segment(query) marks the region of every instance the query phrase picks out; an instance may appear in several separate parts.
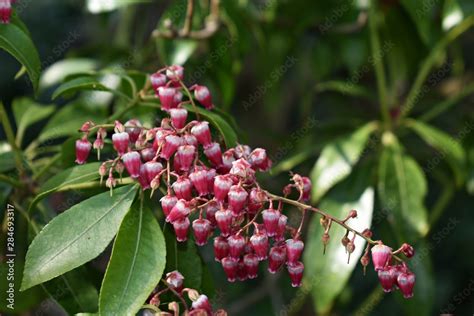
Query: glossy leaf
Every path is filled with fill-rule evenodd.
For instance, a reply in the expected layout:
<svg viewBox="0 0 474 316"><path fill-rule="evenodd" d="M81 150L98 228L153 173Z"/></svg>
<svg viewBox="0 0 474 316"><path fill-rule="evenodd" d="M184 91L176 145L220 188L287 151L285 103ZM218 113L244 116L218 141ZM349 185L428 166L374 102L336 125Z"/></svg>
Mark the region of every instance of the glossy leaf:
<svg viewBox="0 0 474 316"><path fill-rule="evenodd" d="M444 31L447 31L458 24L463 20L464 16L463 10L457 1L458 0L445 0L442 15L442 26Z"/></svg>
<svg viewBox="0 0 474 316"><path fill-rule="evenodd" d="M82 58L71 58L56 62L43 71L40 81L39 85L41 90L51 86L59 83L67 77L71 75L88 72L94 70L97 65L96 61L92 59Z"/></svg>
<svg viewBox="0 0 474 316"><path fill-rule="evenodd" d="M410 231L416 231L422 236L428 231L427 212L423 202L427 192L427 185L425 175L420 167L414 159L404 154L399 144L395 141L384 148L380 159L378 179L378 187L382 208L395 216L395 226L397 230L403 229L399 233ZM412 239L407 242L413 242L414 234L406 234Z"/></svg>
<svg viewBox="0 0 474 316"><path fill-rule="evenodd" d="M39 201L43 199L49 195L59 190L66 188L71 185L88 182L94 180L98 179L100 176L98 172L101 162L97 162L95 163L89 163L82 165L78 165L65 170L59 173L52 177L48 180L41 186L40 191L33 200L30 205L29 210Z"/></svg>
<svg viewBox="0 0 474 316"><path fill-rule="evenodd" d="M41 65L38 53L35 46L30 37L23 29L14 23L3 25L0 29L0 48L5 50L19 61L26 69L35 91L37 90L41 69Z"/></svg>
<svg viewBox="0 0 474 316"><path fill-rule="evenodd" d="M237 136L235 132L232 128L229 123L220 116L214 113L198 107L194 108L188 105L189 106L185 106L187 110L198 113L204 118L217 128L224 139L225 143L228 148L233 147L237 144Z"/></svg>
<svg viewBox="0 0 474 316"><path fill-rule="evenodd" d="M321 154L311 172L311 179L313 183L313 202L317 202L328 190L351 173L353 167L358 161L371 134L377 127L376 122L370 122L358 129L350 135L339 138L323 147Z"/></svg>
<svg viewBox="0 0 474 316"><path fill-rule="evenodd" d="M39 104L28 98L20 98L13 101L12 107L15 118L17 125L17 139L21 140L24 133L27 127L48 117L55 111L55 105L43 105Z"/></svg>
<svg viewBox="0 0 474 316"><path fill-rule="evenodd" d="M337 225L333 225L330 234L330 240L323 257L323 245L320 238L324 232L319 220L320 216L313 216L309 226L308 237L304 253L305 275L305 281L311 288L311 293L313 301L318 313L324 314L329 311L335 300L347 283L352 272L359 262L360 257L364 249L365 241L360 238L356 238L355 243L356 248L347 264L347 255L345 249L340 242L345 233L344 229ZM355 209L358 213L358 217L349 221L350 226L360 231L371 226L374 203L374 190L370 184L371 173L369 168L365 167L356 170L345 180L336 186L321 200L320 208L338 218L344 218L350 210ZM361 269L356 273L362 273Z"/></svg>
<svg viewBox="0 0 474 316"><path fill-rule="evenodd" d="M39 135L38 140L42 142L67 136L76 136L79 138L78 130L86 120L90 120L97 122L105 121L105 116L100 112L96 110L94 111L85 109L83 105L78 103L73 103L61 109L52 117Z"/></svg>
<svg viewBox="0 0 474 316"><path fill-rule="evenodd" d="M132 209L124 219L119 231L112 251L112 255L103 281L100 296L100 315L135 315L158 283L162 276L166 261L166 249L164 237L156 220L150 210L132 206Z"/></svg>
<svg viewBox="0 0 474 316"><path fill-rule="evenodd" d="M166 271L171 271L178 270L184 277L186 281L186 287L197 289L200 289L202 284L203 264L199 255L198 250L193 240L189 240L188 242L184 243L177 242L175 234L171 231L173 227L167 226L168 230L165 234L167 251L167 260Z"/></svg>
<svg viewBox="0 0 474 316"><path fill-rule="evenodd" d="M54 92L52 96L53 100L62 95L67 94L71 94L75 92L85 90L99 91L103 91L114 92L104 85L94 77L83 76L81 77L75 78L71 80L67 81L58 87Z"/></svg>
<svg viewBox="0 0 474 316"><path fill-rule="evenodd" d="M461 185L465 178L466 174L466 158L464 150L459 142L444 132L436 128L418 121L412 120L408 120L408 126L416 132L426 143L435 148L438 152L437 156L433 157L431 161L437 161L442 160L445 156L447 161L454 173L457 185ZM432 166L427 166L425 167L429 168Z"/></svg>
<svg viewBox="0 0 474 316"><path fill-rule="evenodd" d="M14 154L12 150L11 145L6 142L0 142L0 172L5 172L11 170L15 168L15 165Z"/></svg>
<svg viewBox="0 0 474 316"><path fill-rule="evenodd" d="M44 282L73 269L95 258L105 249L117 232L124 216L128 212L136 194L137 188L134 184L113 190L113 196L106 192L94 196L75 205L55 218L43 228L30 245L27 253L22 285L22 291L38 284Z"/></svg>

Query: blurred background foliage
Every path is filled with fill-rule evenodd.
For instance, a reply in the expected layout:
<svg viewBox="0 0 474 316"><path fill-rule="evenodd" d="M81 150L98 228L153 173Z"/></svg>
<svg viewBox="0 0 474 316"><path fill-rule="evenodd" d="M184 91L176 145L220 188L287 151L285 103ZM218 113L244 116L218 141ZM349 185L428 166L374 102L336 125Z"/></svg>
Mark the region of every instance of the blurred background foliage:
<svg viewBox="0 0 474 316"><path fill-rule="evenodd" d="M53 167L40 179L73 165L73 141L67 139L87 118L99 122L124 105L105 92L85 92L74 98L51 99L53 92L65 78L103 70L100 80L106 86L127 93L125 83L110 74L133 70L150 73L163 66L178 63L186 66L186 82L208 85L213 94L217 110L236 130L242 143L266 148L275 162L271 175L262 179L267 188L276 192L287 182L289 170L310 175L315 183L314 202L323 209L342 217L352 208L359 209L359 219L353 224L362 229L371 224L376 235L392 246L407 241L414 244L417 254L409 265L417 275L415 298L402 300L400 293L383 294L372 270L365 276L357 261L363 249L361 244L348 266L342 249L338 244L343 232L335 229L326 256L322 255L319 221L310 221L306 231L305 286L298 290L290 288L287 275L270 275L262 270L260 279L228 285L219 265L214 263L209 247L200 250L202 260L196 259L194 247L179 249L183 269L197 288L209 289L217 306L226 308L230 315L283 315L292 314L429 315L449 312L471 315L474 308L473 200L474 188L474 80L474 28L474 3L470 0L383 0L372 3L367 0L340 1L274 0L222 0L220 6L220 27L216 33L203 40L154 38L151 32L166 29L167 20L180 27L185 21L186 1L86 1L22 0L15 9L27 26L40 55L42 72L38 97L34 102L32 86L25 75L13 80L21 66L7 53L0 51L0 96L14 118L21 117L28 107L31 121L15 127L23 133L21 144L28 159L39 167L52 163ZM106 254L84 267L69 273L72 280L93 297L99 287L106 258ZM60 303L71 306L69 293L47 291L49 285L34 288L17 301L20 311L35 310L48 293ZM59 193L44 203L35 218L40 226L61 210L61 200L79 198ZM196 1L193 29L198 29L205 23L209 1ZM11 150L2 142L0 153L2 174L12 168ZM153 123L153 112L139 109L128 114ZM3 202L11 188L1 183ZM67 311L83 311L81 304ZM57 307L51 307L45 314L58 312ZM137 72L134 80L144 80ZM421 73L421 81L413 93Z"/></svg>

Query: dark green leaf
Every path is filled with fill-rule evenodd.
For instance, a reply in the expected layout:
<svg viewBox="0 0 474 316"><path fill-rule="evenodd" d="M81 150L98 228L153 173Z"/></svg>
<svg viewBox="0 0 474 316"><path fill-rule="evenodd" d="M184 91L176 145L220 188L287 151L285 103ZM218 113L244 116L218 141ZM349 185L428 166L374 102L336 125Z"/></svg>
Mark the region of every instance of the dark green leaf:
<svg viewBox="0 0 474 316"><path fill-rule="evenodd" d="M40 79L40 89L43 89L59 83L67 77L74 74L83 73L94 70L97 65L96 61L92 59L80 58L72 58L70 59L62 60L55 63L43 71L43 73Z"/></svg>
<svg viewBox="0 0 474 316"><path fill-rule="evenodd" d="M433 15L436 8L436 2L430 3L432 4L427 4L423 1L400 0L402 5L403 5L413 21L421 38L425 44L430 44L433 40L433 34L435 27L433 20Z"/></svg>
<svg viewBox="0 0 474 316"><path fill-rule="evenodd" d="M442 15L442 26L444 31L447 31L458 24L462 21L464 17L464 13L462 9L457 0L446 0L444 3Z"/></svg>
<svg viewBox="0 0 474 316"><path fill-rule="evenodd" d="M15 118L17 125L17 139L21 140L27 127L46 118L52 114L55 109L55 105L43 105L39 104L28 98L20 98L13 101L12 107Z"/></svg>
<svg viewBox="0 0 474 316"><path fill-rule="evenodd" d="M219 130L224 139L225 143L228 148L233 147L237 144L237 136L235 132L226 120L225 120L220 116L216 114L199 107L186 106L186 109L192 112L197 112L206 119Z"/></svg>
<svg viewBox="0 0 474 316"><path fill-rule="evenodd" d="M320 216L314 216L310 224L304 255L305 273L305 281L311 288L312 297L318 313L324 314L329 311L335 300L346 284L352 272L356 266L364 249L365 241L358 237L355 242L356 247L351 256L349 264L347 264L347 256L345 248L341 246L340 241L345 233L344 229L337 225L333 225L331 232L331 237L326 249L326 253L323 257L323 245L321 241L321 237L324 231L320 224ZM344 218L350 210L356 209L358 213L357 219L349 221L350 226L360 231L371 226L374 201L374 190L370 185L371 172L369 167L357 169L345 180L336 186L321 200L320 208L338 218Z"/></svg>
<svg viewBox="0 0 474 316"><path fill-rule="evenodd" d="M22 285L23 290L51 279L75 268L89 261L97 256L105 249L117 232L124 216L128 212L136 194L137 186L130 185L115 189L112 197L106 192L92 197L77 204L68 210L54 218L35 238L28 249Z"/></svg>
<svg viewBox="0 0 474 316"><path fill-rule="evenodd" d="M414 159L404 154L396 139L394 139L391 143L385 147L380 158L378 184L378 188L382 207L385 211L393 214L395 218L394 226L398 230L402 229L406 231L414 230L423 236L428 231L427 212L424 203L424 199L427 192L427 185L424 173ZM413 234L407 234L412 238ZM400 230L399 233L404 233Z"/></svg>
<svg viewBox="0 0 474 316"><path fill-rule="evenodd" d="M18 60L27 70L30 79L33 85L35 91L37 91L39 78L41 69L41 65L38 53L35 46L30 37L22 28L12 23L1 26L0 31L0 46Z"/></svg>
<svg viewBox="0 0 474 316"><path fill-rule="evenodd" d="M5 172L13 169L15 166L14 154L12 150L10 145L6 142L0 142L0 172L4 173Z"/></svg>
<svg viewBox="0 0 474 316"><path fill-rule="evenodd" d="M98 309L98 291L87 278L87 272L85 268L80 267L76 269L66 273L46 283L45 284L45 288L48 294L60 304L70 315L82 312L96 312Z"/></svg>
<svg viewBox="0 0 474 316"><path fill-rule="evenodd" d="M439 153L437 158L441 161L445 156L447 161L454 173L457 185L461 185L465 179L466 173L466 159L464 150L459 142L444 132L436 128L418 121L412 120L407 121L408 126L412 129L428 144L438 150Z"/></svg>
<svg viewBox="0 0 474 316"><path fill-rule="evenodd" d="M101 163L99 161L95 163L90 163L83 165L79 165L65 170L59 173L48 180L41 186L39 194L34 198L30 205L29 210L39 201L43 199L47 196L59 190L64 189L71 185L88 182L99 178L100 176L98 172Z"/></svg>
<svg viewBox="0 0 474 316"><path fill-rule="evenodd" d="M167 252L167 258L166 271L178 270L184 277L186 281L186 286L195 289L200 289L202 284L202 276L203 272L202 263L196 246L192 240L185 243L180 243L176 241L176 237L174 233L170 231L171 227L167 227L168 231L165 233Z"/></svg>
<svg viewBox="0 0 474 316"><path fill-rule="evenodd" d="M150 210L137 207L134 207L124 219L115 241L111 258L103 282L100 295L100 315L135 315L144 303L161 278L165 267L166 249L164 238L160 228L156 220Z"/></svg>
<svg viewBox="0 0 474 316"><path fill-rule="evenodd" d="M355 131L349 136L341 137L325 146L322 151L321 154L311 172L311 179L313 183L313 202L317 202L330 188L350 174L353 167L359 159L370 135L377 129L377 123L373 122L369 122Z"/></svg>
<svg viewBox="0 0 474 316"><path fill-rule="evenodd" d="M58 87L54 92L52 96L53 100L62 95L67 94L71 94L78 91L88 90L97 91L105 91L112 92L115 91L107 87L97 80L96 78L83 76L83 77L74 78L74 79L67 81Z"/></svg>
<svg viewBox="0 0 474 316"><path fill-rule="evenodd" d="M91 120L95 122L100 122L105 120L105 116L98 111L94 111L86 109L80 103L73 103L75 104L70 104L60 110L53 116L40 134L38 140L42 142L48 140L55 139L67 136L74 136L80 137L78 130L85 121Z"/></svg>
<svg viewBox="0 0 474 316"><path fill-rule="evenodd" d="M353 83L349 81L326 81L328 82L323 82L316 85L316 91L319 92L332 91L340 93L344 95L350 96L361 97L366 98L370 100L374 100L374 95L368 89L363 86Z"/></svg>

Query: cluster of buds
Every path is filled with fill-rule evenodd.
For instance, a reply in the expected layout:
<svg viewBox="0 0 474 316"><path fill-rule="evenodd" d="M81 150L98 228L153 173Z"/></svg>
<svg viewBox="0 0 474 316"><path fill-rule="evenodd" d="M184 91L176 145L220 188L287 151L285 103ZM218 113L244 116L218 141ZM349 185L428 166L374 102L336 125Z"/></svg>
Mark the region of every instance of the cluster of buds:
<svg viewBox="0 0 474 316"><path fill-rule="evenodd" d="M0 23L5 24L11 23L10 22L11 14L12 13L11 0L0 0Z"/></svg>
<svg viewBox="0 0 474 316"><path fill-rule="evenodd" d="M401 252L408 258L411 258L414 254L414 250L412 246L408 244L403 244L399 250L392 252L391 248L381 243L379 243L372 247L371 251L374 268L378 275L379 280L382 287L385 292L390 292L398 288L401 292L404 298L411 298L413 295L413 290L415 283L415 274L409 270L405 262L397 263L394 261L393 254Z"/></svg>
<svg viewBox="0 0 474 316"><path fill-rule="evenodd" d="M173 226L178 242L186 242L191 232L197 246L203 246L212 238L215 260L220 262L229 282L241 281L256 278L261 262L268 261L268 272L275 273L286 266L293 287L301 286L304 266L300 259L304 246L300 237L306 210L313 210L323 215L321 222L326 229L322 239L325 246L329 241L329 231L332 223L345 225L346 221L357 216L357 211L351 211L346 219L340 221L306 204L310 200L312 188L310 178L292 173L290 182L283 190L284 198L275 196L260 188L256 176L257 172L267 172L272 164L265 150L261 148L253 149L244 144L225 149L214 139L208 122L200 119L189 120L186 104L196 107L196 100L207 109L212 108L212 100L208 89L197 84L187 88L183 82L184 70L179 66L170 66L151 75L150 81L156 96L160 100L161 108L166 114L159 126L145 127L137 120L130 120L124 124L116 120L111 138L117 157L104 162L99 169L101 179L108 174L106 186L112 189L117 183L113 174L121 175L126 170L130 177L138 182L143 190L150 190L151 196L160 186L164 194L160 202L166 222ZM84 135L76 144L76 162L80 164L85 162L92 146L87 137L92 131L97 130L97 137L93 147L98 150L102 149L106 135L104 127L87 121L81 129ZM288 224L288 217L283 213L283 202L298 207L302 213L300 225L296 228ZM353 231L354 236L343 243L349 255L355 250L354 240L357 234L367 239L371 238ZM298 197L295 202L286 198L295 192ZM364 258L368 265L367 250Z"/></svg>
<svg viewBox="0 0 474 316"><path fill-rule="evenodd" d="M173 315L177 316L180 315L180 308L178 302L174 301L168 303L167 305L169 312L163 311L161 309L162 307L161 296L168 292L172 292L183 304L186 309L185 313L182 315L195 316L209 316L213 315L218 316L225 316L228 314L223 310L221 309L214 311L208 298L205 294L200 294L197 290L189 288L184 288L184 276L178 271L173 271L166 274L166 277L164 281L165 286L162 290L158 286L150 296L148 300L148 303L156 308L160 311L159 315ZM191 302L191 306L189 309L186 301L186 296Z"/></svg>

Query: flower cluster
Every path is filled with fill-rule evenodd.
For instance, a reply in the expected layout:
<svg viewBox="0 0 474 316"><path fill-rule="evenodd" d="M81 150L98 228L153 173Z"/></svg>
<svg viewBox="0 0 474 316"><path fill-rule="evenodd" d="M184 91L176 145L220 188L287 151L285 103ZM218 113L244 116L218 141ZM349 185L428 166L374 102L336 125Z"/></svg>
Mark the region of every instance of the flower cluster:
<svg viewBox="0 0 474 316"><path fill-rule="evenodd" d="M5 24L6 24L10 23L10 19L12 11L11 2L11 0L0 0L0 23Z"/></svg>
<svg viewBox="0 0 474 316"><path fill-rule="evenodd" d="M241 281L257 277L260 263L268 260L268 272L275 273L285 266L293 287L301 286L304 267L300 259L304 247L301 234L306 211L312 211L322 215L321 223L325 229L322 239L324 246L328 244L331 225L335 223L346 227L347 233L341 241L350 257L355 248L354 239L358 236L368 241L366 251L360 262L365 266L370 262L368 254L371 245L375 244L368 229L361 234L346 225L346 221L357 216L356 210L350 211L346 219L340 220L306 204L309 200L312 188L310 179L297 174L292 174L291 183L283 188L284 197L273 195L261 188L256 177L256 173L269 171L272 164L265 150L242 145L224 149L212 135L209 122L200 119L197 113L195 119L189 120L189 111L197 112L197 104L209 110L214 106L208 88L196 84L188 88L183 82L184 70L179 65L162 69L149 77L155 96L160 100L161 108L167 115L161 121L159 126L146 128L137 120L130 120L123 124L117 120L112 126L102 125L86 122L80 130L85 135L76 142L76 162L82 165L86 160L93 146L100 154L106 135L106 127L114 127L114 132L111 137L116 154L116 158L103 162L99 170L101 178L107 176L106 186L112 189L118 183L113 174L123 175L124 170L146 190L153 192L159 188L164 192L160 202L165 220L173 226L178 242L187 241L191 229L196 245L204 246L211 237L216 261L220 262L229 282ZM414 279L403 264L395 282L407 298L412 291ZM297 207L301 212L301 221L298 227L292 227L283 211L283 203ZM377 271L388 269L388 260L383 265L376 254L373 259ZM88 139L91 132L96 132L96 139L92 145ZM296 200L287 199L291 194L296 194ZM353 237L349 240L348 233L353 232Z"/></svg>
<svg viewBox="0 0 474 316"><path fill-rule="evenodd" d="M178 271L173 271L166 274L166 279L162 282L165 284L165 288L160 290L159 286L155 289L148 300L149 306L158 309L160 315L171 315L173 314L161 311L161 299L162 295L168 292L172 292L183 304L186 309L186 313L183 315L196 316L204 316L208 315L223 316L228 315L225 311L221 309L214 311L207 296L198 292L197 290L189 288L184 288L184 276ZM173 301L167 305L169 311L176 315L180 314L179 302ZM192 303L189 309L185 299L185 293Z"/></svg>
<svg viewBox="0 0 474 316"><path fill-rule="evenodd" d="M372 247L371 251L374 268L378 273L378 277L382 287L385 292L390 292L394 289L399 288L405 298L411 298L413 295L413 290L415 282L415 275L408 269L407 265L403 262L399 264L393 264L393 260L392 255L393 253L391 248L380 243ZM401 252L407 257L410 258L414 255L414 251L413 247L405 243L400 249L394 253Z"/></svg>

